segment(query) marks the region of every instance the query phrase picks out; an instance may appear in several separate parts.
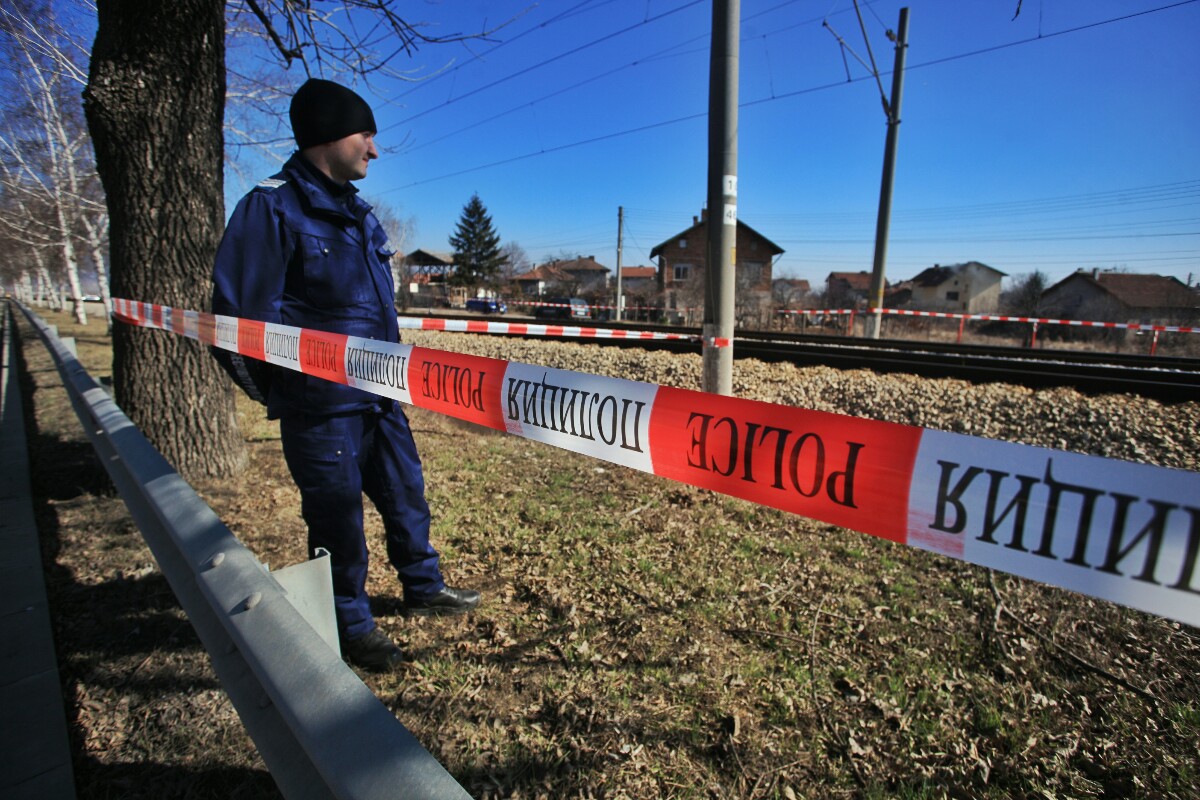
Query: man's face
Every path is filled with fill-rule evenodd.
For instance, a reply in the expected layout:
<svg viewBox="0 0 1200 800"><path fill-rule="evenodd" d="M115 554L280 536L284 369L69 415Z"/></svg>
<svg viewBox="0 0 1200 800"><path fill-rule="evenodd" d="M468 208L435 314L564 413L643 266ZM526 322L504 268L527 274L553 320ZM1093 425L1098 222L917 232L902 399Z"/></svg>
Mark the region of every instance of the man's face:
<svg viewBox="0 0 1200 800"><path fill-rule="evenodd" d="M345 183L352 180L358 180L366 177L369 161L379 156L374 140L374 132L367 131L353 134L327 144L326 159L330 177L338 183Z"/></svg>

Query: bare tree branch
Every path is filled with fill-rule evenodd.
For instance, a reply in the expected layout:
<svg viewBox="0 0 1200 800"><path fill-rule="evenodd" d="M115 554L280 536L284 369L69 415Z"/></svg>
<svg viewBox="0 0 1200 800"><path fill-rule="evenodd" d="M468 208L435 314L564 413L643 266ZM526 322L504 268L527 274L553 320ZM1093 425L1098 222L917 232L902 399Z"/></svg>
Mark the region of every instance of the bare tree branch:
<svg viewBox="0 0 1200 800"><path fill-rule="evenodd" d="M443 44L476 40L491 41L491 36L521 16L517 16L501 24L472 33L457 31L440 35L427 33L428 23L411 21L397 10L398 0L340 0L323 10L315 8L311 0L239 0L254 16L288 67L294 61L300 61L308 74L322 71L327 62L332 71L350 73L363 78L375 73L412 81L412 76L393 70L390 65L400 55L413 55L425 44ZM371 21L368 29L360 32L357 25L365 20Z"/></svg>
<svg viewBox="0 0 1200 800"><path fill-rule="evenodd" d="M303 58L302 50L298 47L290 48L286 46L273 26L269 18L256 0L245 0L249 7L261 22L268 36L284 58L288 67L294 59Z"/></svg>

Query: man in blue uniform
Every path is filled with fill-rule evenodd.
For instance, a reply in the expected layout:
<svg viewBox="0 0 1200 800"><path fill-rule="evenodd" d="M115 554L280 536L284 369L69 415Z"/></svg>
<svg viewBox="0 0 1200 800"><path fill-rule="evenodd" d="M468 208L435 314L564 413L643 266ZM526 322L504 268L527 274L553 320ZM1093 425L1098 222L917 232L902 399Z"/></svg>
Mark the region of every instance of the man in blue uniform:
<svg viewBox="0 0 1200 800"><path fill-rule="evenodd" d="M213 313L395 342L399 341L386 233L350 181L365 178L370 161L379 156L373 139L377 129L370 106L352 90L327 80L310 79L294 94L289 113L298 149L278 174L262 182L239 202L229 221L215 261ZM265 404L269 418L279 420L284 457L300 490L310 555L322 548L330 553L337 620L345 656L367 670L393 670L403 661L401 651L374 623L365 589L368 555L363 529L363 492L384 519L387 555L402 584L405 613L423 615L464 613L479 605L479 592L446 587L439 568L439 556L429 542L430 513L425 498L422 468L408 422L398 403L365 391L214 349L214 354L244 391Z"/></svg>

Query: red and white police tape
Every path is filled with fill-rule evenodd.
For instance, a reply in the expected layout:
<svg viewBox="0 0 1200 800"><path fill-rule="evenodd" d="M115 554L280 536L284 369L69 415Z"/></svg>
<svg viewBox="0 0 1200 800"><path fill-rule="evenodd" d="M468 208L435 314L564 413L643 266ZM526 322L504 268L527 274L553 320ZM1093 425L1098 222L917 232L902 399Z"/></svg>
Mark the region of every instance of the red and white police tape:
<svg viewBox="0 0 1200 800"><path fill-rule="evenodd" d="M171 331L220 348L621 465L1136 608L1200 627L1200 473L1114 460L644 383L116 299L115 316L126 323Z"/></svg>
<svg viewBox="0 0 1200 800"><path fill-rule="evenodd" d="M541 335L559 337L597 338L643 340L669 340L698 341L699 337L694 335L649 331L619 330L557 324L519 323L471 319L455 320L432 318L399 316L398 321L400 329L433 330L497 334L530 335Z"/></svg>
<svg viewBox="0 0 1200 800"><path fill-rule="evenodd" d="M869 308L864 310L846 309L826 309L820 310L798 309L782 309L778 313L784 315L809 315L822 316L882 314L980 321L995 321L1046 324L1141 331L1190 333L1200 333L1200 327L1164 325L1145 323L1127 323L1002 315L985 313L972 313L968 314L889 308L876 309Z"/></svg>

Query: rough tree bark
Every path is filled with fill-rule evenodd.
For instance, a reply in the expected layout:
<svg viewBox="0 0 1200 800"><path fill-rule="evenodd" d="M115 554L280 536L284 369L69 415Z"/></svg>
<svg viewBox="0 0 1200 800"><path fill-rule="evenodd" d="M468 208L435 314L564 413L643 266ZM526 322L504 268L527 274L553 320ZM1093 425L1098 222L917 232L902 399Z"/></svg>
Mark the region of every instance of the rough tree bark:
<svg viewBox="0 0 1200 800"><path fill-rule="evenodd" d="M211 266L224 221L222 159L225 80L223 0L101 0L97 4L99 26L92 53L85 108L110 215L110 264L112 295L189 309L208 309ZM186 479L234 475L245 467L246 453L235 418L233 391L204 346L186 337L118 324L113 333L113 381L117 403Z"/></svg>

